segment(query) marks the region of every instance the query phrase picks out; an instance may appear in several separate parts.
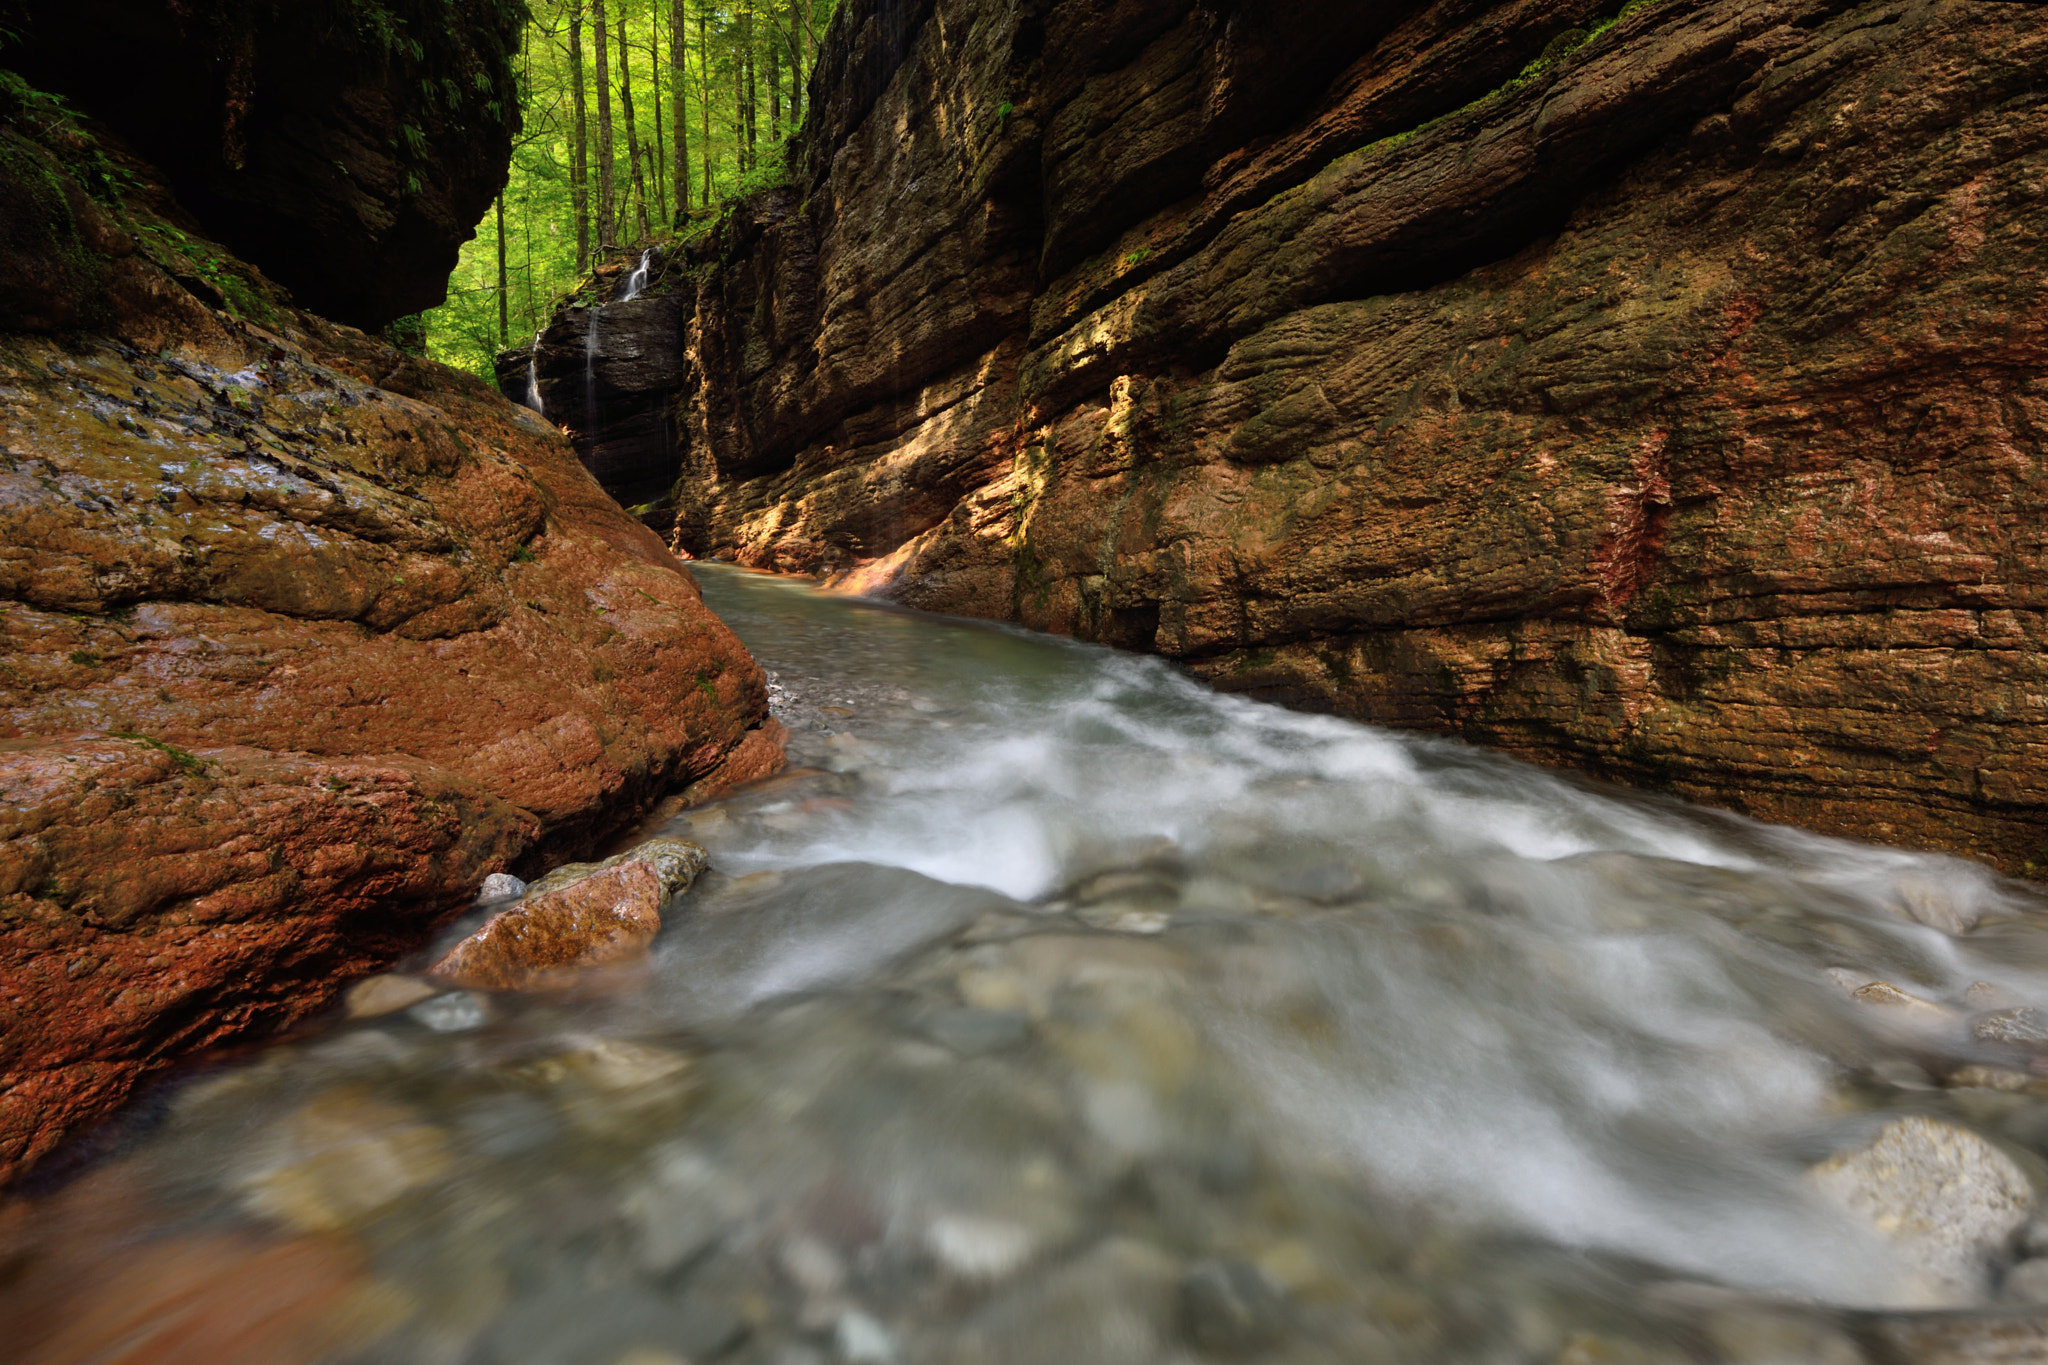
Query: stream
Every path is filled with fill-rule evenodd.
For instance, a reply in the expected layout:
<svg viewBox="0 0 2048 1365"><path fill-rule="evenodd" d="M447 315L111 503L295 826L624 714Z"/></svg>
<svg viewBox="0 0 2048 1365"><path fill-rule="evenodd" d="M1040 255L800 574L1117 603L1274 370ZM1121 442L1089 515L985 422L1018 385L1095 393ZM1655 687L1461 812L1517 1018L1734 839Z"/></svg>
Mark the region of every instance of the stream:
<svg viewBox="0 0 2048 1365"><path fill-rule="evenodd" d="M640 831L701 842L714 869L671 910L648 972L590 997L444 995L384 1017L340 1022L185 1079L118 1146L121 1205L75 1236L112 1264L162 1242L346 1246L350 1308L325 1314L304 1358L414 1365L1138 1365L1142 1362L1843 1362L1914 1357L1888 1333L2015 1305L2001 1278L2037 1232L2018 1233L1979 1276L1934 1273L1822 1190L1810 1168L1909 1116L1970 1128L2039 1184L2048 1171L2048 1109L2029 1047L1970 1022L2048 1004L2048 935L2031 891L1966 862L1845 843L1553 774L1462 746L1214 694L1155 659L831 596L788 580L698 565L707 598L769 669L775 711L793 730L789 774ZM242 1297L255 1317L300 1289L257 1276Z"/></svg>

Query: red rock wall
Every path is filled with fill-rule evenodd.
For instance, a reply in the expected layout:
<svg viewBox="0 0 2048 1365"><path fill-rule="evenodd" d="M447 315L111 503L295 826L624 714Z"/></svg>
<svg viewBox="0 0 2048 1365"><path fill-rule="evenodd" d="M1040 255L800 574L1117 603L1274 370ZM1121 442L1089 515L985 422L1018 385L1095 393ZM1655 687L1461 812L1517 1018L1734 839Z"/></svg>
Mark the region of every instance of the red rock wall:
<svg viewBox="0 0 2048 1365"><path fill-rule="evenodd" d="M1453 732L1516 754L1850 835L1967 852L2019 873L2046 866L2042 531L2048 477L2047 24L2040 6L1980 0L1475 0L1267 8L1170 0L941 1L924 7L853 2L827 46L798 184L752 202L697 248L677 391L685 447L675 534L686 549L835 579L929 609L989 616L1178 657L1217 685L1386 723Z"/></svg>
<svg viewBox="0 0 2048 1365"><path fill-rule="evenodd" d="M68 182L69 218L45 238L77 256L41 291L0 292L12 328L73 324L62 336L0 331L0 1182L120 1103L143 1078L197 1049L268 1034L326 1006L342 983L387 964L473 895L484 875L585 853L672 789L762 765L763 675L659 540L606 497L556 431L470 379L284 306L267 282L200 238L148 166L128 162L138 185L118 203ZM144 246L178 223L264 321L206 308ZM43 151L7 132L5 172L33 164L58 177L83 145L60 138Z"/></svg>

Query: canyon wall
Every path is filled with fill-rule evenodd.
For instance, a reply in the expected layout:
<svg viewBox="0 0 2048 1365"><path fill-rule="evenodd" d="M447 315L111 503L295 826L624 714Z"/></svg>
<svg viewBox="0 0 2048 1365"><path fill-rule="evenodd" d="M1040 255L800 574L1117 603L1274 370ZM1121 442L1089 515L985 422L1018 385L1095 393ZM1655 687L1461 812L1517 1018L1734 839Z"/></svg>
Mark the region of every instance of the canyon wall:
<svg viewBox="0 0 2048 1365"><path fill-rule="evenodd" d="M184 206L177 183L111 135L0 72L0 1183L114 1109L149 1075L199 1050L263 1037L328 1006L341 986L414 949L496 870L528 872L594 849L672 790L772 765L763 675L658 538L608 499L556 431L476 381L296 308Z"/></svg>
<svg viewBox="0 0 2048 1365"><path fill-rule="evenodd" d="M1388 724L1453 733L1514 754L1830 832L1969 853L2021 874L2048 869L2044 515L2048 510L2048 10L2010 0L1425 0L1261 6L1209 0L849 0L826 44L791 184L743 203L703 236L658 254L632 374L585 356L591 307L566 309L534 353L546 407L605 477L627 480L678 545L943 611L992 617L1173 657L1221 687Z"/></svg>

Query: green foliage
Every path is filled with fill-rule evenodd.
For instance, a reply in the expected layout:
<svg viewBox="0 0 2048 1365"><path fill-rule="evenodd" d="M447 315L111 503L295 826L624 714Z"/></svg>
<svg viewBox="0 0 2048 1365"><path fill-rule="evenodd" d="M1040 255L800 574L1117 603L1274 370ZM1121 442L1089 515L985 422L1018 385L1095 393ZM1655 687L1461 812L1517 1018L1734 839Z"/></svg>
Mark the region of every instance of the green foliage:
<svg viewBox="0 0 2048 1365"><path fill-rule="evenodd" d="M1540 54L1502 85L1458 109L1429 120L1416 127L1380 140L1366 150L1376 152L1392 151L1469 112L1535 83L1564 58L1602 37L1634 14L1670 2L1666 0L1629 0L1612 15L1595 23L1590 29L1571 28L1556 34Z"/></svg>
<svg viewBox="0 0 2048 1365"><path fill-rule="evenodd" d="M412 356L425 357L428 353L428 335L425 315L414 314L395 319L383 329L383 338L400 351Z"/></svg>
<svg viewBox="0 0 2048 1365"><path fill-rule="evenodd" d="M738 0L685 0L685 77L690 213L678 223L673 210L672 0L610 0L607 5L615 172L619 204L614 254L590 265L623 266L648 245L707 231L742 197L790 184L788 145L795 132L788 117L789 73L781 74L782 116L778 125L765 76L771 48L786 62L791 31L801 38L808 78L812 36L823 31L837 0L809 0L810 25L790 22L797 9L785 0L753 0L752 45ZM499 93L517 98L522 125L503 198L505 283L501 332L498 212L487 212L452 273L445 303L423 315L429 353L435 358L494 383L496 354L535 335L563 301L592 295L592 281L577 261L576 195L571 182L575 111L569 51L570 0L533 0L514 79L498 86ZM589 211L595 220L597 118L595 36L586 20L580 36L590 155ZM636 187L628 154L617 55L617 21L623 14L631 53L634 140L642 150L640 187ZM748 143L740 98L749 49L755 61L755 137ZM637 195L645 195L650 232L640 234ZM445 102L448 91L436 85L431 99ZM396 11L401 0L382 0Z"/></svg>
<svg viewBox="0 0 2048 1365"><path fill-rule="evenodd" d="M255 284L244 266L235 258L206 241L191 237L163 220L151 220L139 225L137 236L146 253L200 297L235 316L264 325L275 325L278 317L274 302Z"/></svg>

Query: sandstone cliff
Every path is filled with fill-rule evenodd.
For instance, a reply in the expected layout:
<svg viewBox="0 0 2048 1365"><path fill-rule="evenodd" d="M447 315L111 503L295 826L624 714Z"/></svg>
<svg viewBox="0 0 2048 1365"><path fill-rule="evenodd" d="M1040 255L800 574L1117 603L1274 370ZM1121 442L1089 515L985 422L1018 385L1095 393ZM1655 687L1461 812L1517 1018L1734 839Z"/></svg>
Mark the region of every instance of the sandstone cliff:
<svg viewBox="0 0 2048 1365"><path fill-rule="evenodd" d="M575 309L541 340L552 412L602 470L608 425L639 421L639 446L612 450L644 491L667 459L677 543L943 611L991 616L1176 657L1220 686L1387 723L1454 732L1510 752L1829 831L1974 853L2016 872L2047 867L2042 514L2048 510L2047 24L2040 6L1992 0L1438 0L1269 7L1215 0L853 0L829 41L792 186L754 199L662 265L673 375L660 387L584 371Z"/></svg>
<svg viewBox="0 0 2048 1365"><path fill-rule="evenodd" d="M116 1105L150 1072L196 1049L271 1032L325 1006L339 986L409 950L495 870L531 870L591 848L673 786L763 764L764 679L658 539L609 500L554 430L472 380L290 307L271 283L212 241L154 169L17 84L0 89L0 226L7 227L0 259L0 1181Z"/></svg>

